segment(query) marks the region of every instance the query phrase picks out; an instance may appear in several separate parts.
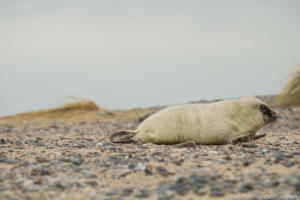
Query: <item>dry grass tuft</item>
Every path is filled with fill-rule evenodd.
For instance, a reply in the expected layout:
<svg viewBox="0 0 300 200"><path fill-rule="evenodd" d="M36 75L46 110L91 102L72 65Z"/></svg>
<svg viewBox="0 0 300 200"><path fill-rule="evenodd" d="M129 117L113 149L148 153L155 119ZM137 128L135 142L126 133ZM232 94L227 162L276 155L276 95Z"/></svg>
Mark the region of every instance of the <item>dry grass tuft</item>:
<svg viewBox="0 0 300 200"><path fill-rule="evenodd" d="M93 101L85 100L78 100L72 103L66 104L60 107L47 109L42 110L33 112L23 113L8 116L0 117L0 124L8 124L13 125L26 123L45 124L50 124L54 121L57 121L69 123L81 121L89 121L91 122L99 120L103 122L122 121L137 121L144 117L149 115L155 112L160 109L160 107L156 107L141 109L137 108L128 110L108 110L103 108L99 108Z"/></svg>
<svg viewBox="0 0 300 200"><path fill-rule="evenodd" d="M44 110L39 111L37 112L43 113L41 112L48 113L56 113L72 111L78 110L83 111L96 111L100 110L100 109L95 102L87 100L82 100L75 102L66 104L62 106L61 107Z"/></svg>
<svg viewBox="0 0 300 200"><path fill-rule="evenodd" d="M78 101L71 103L66 104L62 106L55 108L46 109L38 111L23 113L8 116L0 117L0 121L5 121L9 120L11 121L22 122L34 119L46 119L44 118L53 119L57 119L70 118L74 116L80 116L85 113L95 113L100 111L107 112L105 109L100 109L97 105L97 104L92 101L86 100L78 100Z"/></svg>
<svg viewBox="0 0 300 200"><path fill-rule="evenodd" d="M292 78L290 82L288 84L283 90L280 95L276 98L273 104L276 106L282 107L295 106L300 106L300 69L294 73Z"/></svg>

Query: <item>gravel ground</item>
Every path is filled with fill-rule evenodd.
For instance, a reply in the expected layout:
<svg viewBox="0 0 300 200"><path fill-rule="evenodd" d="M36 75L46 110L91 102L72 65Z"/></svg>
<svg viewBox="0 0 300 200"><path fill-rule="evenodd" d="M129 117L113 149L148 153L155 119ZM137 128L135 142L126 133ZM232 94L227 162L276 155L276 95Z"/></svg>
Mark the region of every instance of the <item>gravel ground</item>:
<svg viewBox="0 0 300 200"><path fill-rule="evenodd" d="M286 109L275 109L281 117L277 122L260 130L259 134L266 133L267 137L254 141L232 145L196 145L192 143L185 145L123 144L112 144L108 139L109 134L119 129L134 129L146 116L134 121L118 121L105 122L98 120L93 122L83 121L78 121L71 123L65 123L58 120L53 121L49 124L37 124L30 122L26 122L21 125L12 125L1 123L0 128L0 199L16 200L21 199L124 199L157 199L161 200L180 199L263 199L287 198L292 199L300 198L300 108L288 108Z"/></svg>

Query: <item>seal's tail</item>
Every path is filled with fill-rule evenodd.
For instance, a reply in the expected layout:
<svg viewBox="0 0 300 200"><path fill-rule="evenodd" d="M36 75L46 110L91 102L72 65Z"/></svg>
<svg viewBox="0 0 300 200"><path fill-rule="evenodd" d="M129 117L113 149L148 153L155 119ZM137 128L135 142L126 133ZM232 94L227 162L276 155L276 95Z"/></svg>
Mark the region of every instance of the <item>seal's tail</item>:
<svg viewBox="0 0 300 200"><path fill-rule="evenodd" d="M131 143L136 142L133 139L133 138L137 133L136 131L124 130L122 131L116 132L111 135L110 137L110 141L114 143Z"/></svg>

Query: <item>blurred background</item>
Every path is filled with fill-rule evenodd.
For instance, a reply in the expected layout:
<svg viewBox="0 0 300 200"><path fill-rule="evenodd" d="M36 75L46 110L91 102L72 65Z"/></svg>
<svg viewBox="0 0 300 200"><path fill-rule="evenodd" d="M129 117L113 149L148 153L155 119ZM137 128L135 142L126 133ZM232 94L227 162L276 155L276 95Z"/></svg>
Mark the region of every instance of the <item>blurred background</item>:
<svg viewBox="0 0 300 200"><path fill-rule="evenodd" d="M25 1L8 1L0 0L0 116L35 110L57 106L70 101L69 97L83 97L94 101L101 107L112 109L168 105L203 99L228 98L244 96L274 94L279 93L287 81L290 74L295 71L300 60L300 0L250 0L246 1L234 0L223 1L219 0L158 1L154 0L148 1L133 0L123 1L60 1L56 0L48 1L29 0Z"/></svg>

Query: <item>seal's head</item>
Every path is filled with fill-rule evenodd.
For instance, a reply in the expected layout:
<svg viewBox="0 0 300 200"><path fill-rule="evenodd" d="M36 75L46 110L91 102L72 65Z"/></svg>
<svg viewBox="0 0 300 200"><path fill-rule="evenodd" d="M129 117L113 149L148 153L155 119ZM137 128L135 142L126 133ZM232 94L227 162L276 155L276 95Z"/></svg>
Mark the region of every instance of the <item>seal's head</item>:
<svg viewBox="0 0 300 200"><path fill-rule="evenodd" d="M250 120L252 119L256 121L257 120L262 122L260 123L267 124L273 122L275 122L278 118L278 116L276 112L271 109L268 105L261 100L255 97L249 97L241 99L240 107L241 105L243 112L243 116L249 119Z"/></svg>
<svg viewBox="0 0 300 200"><path fill-rule="evenodd" d="M276 121L278 118L278 117L277 113L269 108L266 104L262 103L263 104L258 104L256 107L258 108L262 115L265 122L268 123Z"/></svg>

